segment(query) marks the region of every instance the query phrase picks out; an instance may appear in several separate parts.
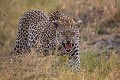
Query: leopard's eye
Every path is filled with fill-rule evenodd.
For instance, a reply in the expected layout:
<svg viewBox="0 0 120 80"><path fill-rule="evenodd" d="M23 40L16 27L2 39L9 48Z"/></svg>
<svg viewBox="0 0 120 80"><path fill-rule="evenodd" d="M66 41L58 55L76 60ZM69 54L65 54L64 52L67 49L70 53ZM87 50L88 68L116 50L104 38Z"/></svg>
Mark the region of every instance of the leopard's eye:
<svg viewBox="0 0 120 80"><path fill-rule="evenodd" d="M72 32L71 35L74 35L75 33L76 32Z"/></svg>
<svg viewBox="0 0 120 80"><path fill-rule="evenodd" d="M61 32L62 35L65 35L65 32Z"/></svg>

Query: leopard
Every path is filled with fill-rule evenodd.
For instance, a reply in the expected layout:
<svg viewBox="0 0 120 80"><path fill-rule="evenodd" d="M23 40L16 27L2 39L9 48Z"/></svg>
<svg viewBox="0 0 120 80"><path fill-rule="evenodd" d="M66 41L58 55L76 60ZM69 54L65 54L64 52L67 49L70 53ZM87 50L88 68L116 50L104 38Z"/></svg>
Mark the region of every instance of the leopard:
<svg viewBox="0 0 120 80"><path fill-rule="evenodd" d="M37 54L38 53L45 55L45 56L49 54L50 51L53 51L57 48L55 47L59 47L58 52L58 54L66 54L69 56L69 60L68 62L69 66L73 68L73 70L78 71L80 70L80 55L79 57L80 49L79 51L80 43L79 38L80 34L79 30L82 23L82 21L80 20L76 20L74 19L70 16L66 14L61 11L57 10L50 14L50 16L46 14L42 11L38 10L31 10L24 13L19 20L17 35L14 50L13 48L14 53L21 53L19 54L25 53L29 53L33 50L35 50Z"/></svg>

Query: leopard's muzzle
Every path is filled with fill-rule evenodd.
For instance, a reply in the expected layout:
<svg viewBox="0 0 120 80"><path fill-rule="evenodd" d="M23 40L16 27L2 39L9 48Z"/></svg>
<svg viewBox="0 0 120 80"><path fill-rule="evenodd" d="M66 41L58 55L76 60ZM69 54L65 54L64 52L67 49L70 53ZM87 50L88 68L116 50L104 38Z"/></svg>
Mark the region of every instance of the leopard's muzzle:
<svg viewBox="0 0 120 80"><path fill-rule="evenodd" d="M72 43L70 43L70 41L65 42L67 43L62 43L62 45L63 45L66 52L69 53L72 51L73 47L74 44Z"/></svg>

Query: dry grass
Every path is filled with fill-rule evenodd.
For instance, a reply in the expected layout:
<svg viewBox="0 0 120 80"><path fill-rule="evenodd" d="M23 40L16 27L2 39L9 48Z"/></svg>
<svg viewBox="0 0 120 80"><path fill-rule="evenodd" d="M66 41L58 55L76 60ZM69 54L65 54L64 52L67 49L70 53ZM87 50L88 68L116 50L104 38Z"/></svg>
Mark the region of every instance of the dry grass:
<svg viewBox="0 0 120 80"><path fill-rule="evenodd" d="M120 17L116 17L118 18L117 20L114 16L119 9L119 0L79 0L58 0L60 1L54 0L23 0L10 0L12 1L6 0L0 0L0 80L120 80L120 56L118 52L118 54L113 50L109 52L105 49L101 52L100 56L97 56L99 52L94 48L88 45L88 43L91 43L97 39L102 38L120 33L120 27L116 27L114 26L109 28L109 23L103 23L108 21L109 22L109 20L114 20L119 26L119 20L118 20ZM18 21L21 15L26 11L31 10L29 9L41 10L48 14L53 11L57 9L60 9L64 11L66 10L73 16L78 16L80 12L83 12L89 9L93 6L95 6L99 7L104 6L105 10L105 17L97 23L88 24L86 28L83 25L83 29L81 32L81 55L80 53L81 59L81 69L80 73L76 74L69 69L70 68L66 66L67 59L68 61L67 56L60 56L52 55L45 57L41 55L37 55L34 51L28 54L18 55L17 56L13 55L9 55L9 53L12 49L14 45L16 36ZM102 28L109 32L110 33L106 35L104 34L99 34L99 30L100 32L102 30L101 26L98 26L98 24L101 24L105 26L105 28ZM106 58L106 54L110 53L108 54L110 54L109 58ZM86 3L88 4L83 4ZM111 11L112 8L112 13Z"/></svg>
<svg viewBox="0 0 120 80"><path fill-rule="evenodd" d="M88 52L81 54L81 72L77 74L76 74L73 72L66 66L67 58L66 56L50 56L44 57L40 55L39 56L32 52L29 54L20 55L14 56L2 56L0 63L0 79L3 80L45 80L43 79L48 80L116 80L120 78L120 64L118 63L119 57L113 52L110 58L106 61L106 59L104 55L101 55L99 58L94 56L97 56L93 53L89 51L90 52Z"/></svg>

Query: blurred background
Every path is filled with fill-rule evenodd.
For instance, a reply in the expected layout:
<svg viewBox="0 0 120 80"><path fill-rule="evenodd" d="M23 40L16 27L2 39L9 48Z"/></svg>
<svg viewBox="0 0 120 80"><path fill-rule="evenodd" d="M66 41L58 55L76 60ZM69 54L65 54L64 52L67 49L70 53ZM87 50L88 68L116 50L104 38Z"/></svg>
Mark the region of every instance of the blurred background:
<svg viewBox="0 0 120 80"><path fill-rule="evenodd" d="M0 80L120 80L120 0L0 0L0 60L0 72ZM7 56L13 48L14 47L18 25L18 22L21 16L25 12L29 10L41 10L47 14L49 15L52 12L56 10L60 10L72 16L76 19L80 19L83 20L83 24L80 30L80 50L82 69L80 74L79 75L75 75L74 73L65 71L63 66L66 58L57 57L57 61L56 62L56 57L46 57L44 62L44 59L45 58L40 59L33 55L32 54L24 57L15 57L15 60L18 59L18 61L14 62L9 61L8 56ZM48 63L49 68L40 68L40 70L38 70L38 66L34 67L34 70L33 67L36 63L36 62L40 62L42 67L44 63ZM32 67L28 67L27 64L32 65ZM31 59L31 61L29 64L29 59ZM29 68L31 70L26 70ZM37 70L40 72L35 72ZM42 63L41 59L43 60ZM53 69L54 66L54 71Z"/></svg>

